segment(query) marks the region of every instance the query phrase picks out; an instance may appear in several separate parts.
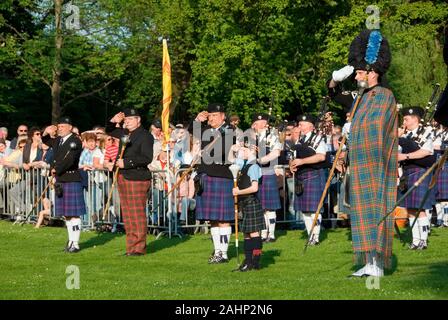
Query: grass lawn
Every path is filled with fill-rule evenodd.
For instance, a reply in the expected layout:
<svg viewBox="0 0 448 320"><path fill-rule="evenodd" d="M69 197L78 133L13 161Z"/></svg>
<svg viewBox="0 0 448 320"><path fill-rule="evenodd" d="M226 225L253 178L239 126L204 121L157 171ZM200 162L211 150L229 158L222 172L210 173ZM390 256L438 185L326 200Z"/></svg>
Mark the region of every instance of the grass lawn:
<svg viewBox="0 0 448 320"><path fill-rule="evenodd" d="M231 272L236 266L235 248L232 240L229 250L231 260L228 264L208 265L207 260L213 246L208 235L188 235L183 238L162 238L156 241L153 235L148 237L148 255L141 257L124 257L125 236L121 234L86 232L81 233L81 253L67 254L62 252L66 239L66 229L50 227L36 230L30 225L18 226L6 221L0 221L0 299L238 299L448 299L448 229L433 229L429 247L426 251L410 251L400 243L398 239L394 239L394 269L380 280L380 289L367 289L365 279L346 278L353 271L350 235L348 228L324 231L322 245L311 248L303 256L304 236L303 231L289 231L279 230L277 242L264 245L262 262L263 270L244 273ZM80 274L80 290L70 290L66 288L66 268L70 265L78 265ZM243 260L242 245L240 241L240 260Z"/></svg>

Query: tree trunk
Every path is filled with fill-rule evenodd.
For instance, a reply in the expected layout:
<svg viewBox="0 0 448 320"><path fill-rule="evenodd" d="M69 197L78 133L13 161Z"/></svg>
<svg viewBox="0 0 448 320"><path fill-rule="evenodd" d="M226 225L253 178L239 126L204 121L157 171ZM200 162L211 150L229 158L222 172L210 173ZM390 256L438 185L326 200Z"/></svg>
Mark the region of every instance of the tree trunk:
<svg viewBox="0 0 448 320"><path fill-rule="evenodd" d="M53 75L51 91L52 97L52 122L55 123L60 118L61 114L61 108L60 99L61 87L60 78L62 70L61 57L61 51L63 42L62 31L62 4L63 0L54 0L55 6L55 54L53 66Z"/></svg>

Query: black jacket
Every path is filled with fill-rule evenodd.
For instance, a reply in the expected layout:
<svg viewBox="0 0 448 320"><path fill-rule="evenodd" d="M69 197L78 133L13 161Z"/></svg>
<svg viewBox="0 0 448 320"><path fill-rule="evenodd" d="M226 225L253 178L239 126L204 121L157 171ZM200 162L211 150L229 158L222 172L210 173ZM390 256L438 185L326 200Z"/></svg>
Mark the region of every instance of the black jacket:
<svg viewBox="0 0 448 320"><path fill-rule="evenodd" d="M119 172L123 175L125 179L135 181L143 181L151 179L151 173L148 168L148 164L152 162L153 158L153 150L154 138L150 133L141 127L139 127L130 134L130 141L127 145L123 155L124 165L124 169L120 169ZM121 154L122 146L121 138L125 135L129 135L129 130L115 127L116 123L109 122L106 128L106 133L111 136L120 139L120 143L119 152L117 158Z"/></svg>
<svg viewBox="0 0 448 320"><path fill-rule="evenodd" d="M233 179L232 174L229 169L230 164L228 158L231 146L236 143L236 138L234 130L229 124L225 123L217 130L213 133L209 131L205 134L207 130L213 129L208 125L203 125L197 121L193 121L189 127L189 132L196 135L196 138L201 140L201 149L203 150L216 139L220 139L220 141L216 141L214 145L208 148L206 152L203 153L197 171L199 173L205 173L209 176ZM194 126L201 126L200 135L202 136L197 136L199 132L194 132ZM220 154L213 154L216 152L220 152Z"/></svg>
<svg viewBox="0 0 448 320"><path fill-rule="evenodd" d="M81 182L81 176L79 170L79 161L82 150L82 144L79 138L72 133L62 145L59 145L62 137L52 138L48 135L42 137L42 141L53 149L54 154L54 158L51 164L51 169L55 168L57 182ZM70 146L73 142L76 147L72 149Z"/></svg>

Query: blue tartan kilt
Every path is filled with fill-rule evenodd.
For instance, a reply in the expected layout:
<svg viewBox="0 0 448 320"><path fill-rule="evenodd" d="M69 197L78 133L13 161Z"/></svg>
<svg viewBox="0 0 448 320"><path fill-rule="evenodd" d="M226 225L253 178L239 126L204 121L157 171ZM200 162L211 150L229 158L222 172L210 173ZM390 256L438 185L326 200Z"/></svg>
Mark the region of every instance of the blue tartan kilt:
<svg viewBox="0 0 448 320"><path fill-rule="evenodd" d="M436 187L437 187L436 194L436 200L440 201L444 201L448 200L448 163L445 163L444 167L441 170L437 178L437 182Z"/></svg>
<svg viewBox="0 0 448 320"><path fill-rule="evenodd" d="M273 175L263 175L261 179L261 184L259 184L259 189L257 193L257 198L260 200L263 210L274 211L281 208L281 204L278 185L277 181L277 177L274 173Z"/></svg>
<svg viewBox="0 0 448 320"><path fill-rule="evenodd" d="M319 170L308 171L304 173L296 175L296 179L301 179L303 182L303 193L300 195L294 194L294 210L298 211L307 212L315 212L318 207L320 199L325 188L326 180L326 173L325 169L317 169Z"/></svg>
<svg viewBox="0 0 448 320"><path fill-rule="evenodd" d="M431 175L427 176L420 185L412 191L400 205L402 207L409 209L418 209L420 206L425 194L429 187L429 184L431 179ZM412 187L417 180L425 173L426 169L417 167L415 168L409 168L404 170L403 175L408 176L408 184L407 182L408 189ZM431 209L435 202L435 191L433 188L430 193L422 208L423 209ZM406 193L398 191L398 199Z"/></svg>
<svg viewBox="0 0 448 320"><path fill-rule="evenodd" d="M60 184L62 184L63 191L63 195L60 199L55 195L55 216L81 216L86 214L86 210L83 192L82 182L65 182Z"/></svg>
<svg viewBox="0 0 448 320"><path fill-rule="evenodd" d="M196 195L196 219L199 220L222 221L234 221L234 200L232 192L233 186L233 180L219 177L211 177L205 174L203 175L203 191L201 195Z"/></svg>

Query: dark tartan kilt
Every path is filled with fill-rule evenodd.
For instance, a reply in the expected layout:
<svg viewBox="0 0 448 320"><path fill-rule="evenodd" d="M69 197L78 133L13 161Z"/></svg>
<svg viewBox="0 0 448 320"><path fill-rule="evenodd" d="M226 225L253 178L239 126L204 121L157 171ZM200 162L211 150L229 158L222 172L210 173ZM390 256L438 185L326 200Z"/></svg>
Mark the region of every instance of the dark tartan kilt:
<svg viewBox="0 0 448 320"><path fill-rule="evenodd" d="M326 174L325 169L317 169L319 170L308 171L304 173L296 175L296 179L300 178L303 182L303 193L300 195L295 194L294 205L294 210L298 211L307 212L315 212L318 207L320 199L325 188L326 180Z"/></svg>
<svg viewBox="0 0 448 320"><path fill-rule="evenodd" d="M204 185L202 194L196 196L196 219L199 220L222 221L234 221L234 201L232 192L233 188L233 180L219 177L212 177L205 174L202 179Z"/></svg>
<svg viewBox="0 0 448 320"><path fill-rule="evenodd" d="M86 210L83 192L83 188L81 182L65 182L60 184L62 184L63 191L63 195L60 199L55 195L55 216L81 216L86 214Z"/></svg>
<svg viewBox="0 0 448 320"><path fill-rule="evenodd" d="M429 185L431 178L431 174L424 179L422 183L409 194L403 201L399 206L409 209L418 209L420 206L425 194L429 187ZM426 169L417 167L418 168L409 168L404 170L403 175L408 176L408 184L407 182L408 189L412 187L415 182L425 173ZM433 204L435 204L435 190L433 189L430 193L422 208L423 209L431 209ZM405 192L402 193L398 190L398 198L405 194Z"/></svg>
<svg viewBox="0 0 448 320"><path fill-rule="evenodd" d="M445 163L444 167L441 170L437 178L437 182L436 187L437 185L436 195L436 199L439 201L444 201L448 200L448 163Z"/></svg>
<svg viewBox="0 0 448 320"><path fill-rule="evenodd" d="M256 232L267 228L266 227L264 216L264 211L261 205L260 201L257 197L253 196L254 197L247 198L243 200L238 202L240 207L243 214L241 225L241 232L246 233Z"/></svg>
<svg viewBox="0 0 448 320"><path fill-rule="evenodd" d="M257 193L257 196L261 203L263 210L274 211L281 208L281 204L280 200L279 189L277 181L277 178L275 174L271 175L263 175L261 179L261 184L259 184L259 189Z"/></svg>

